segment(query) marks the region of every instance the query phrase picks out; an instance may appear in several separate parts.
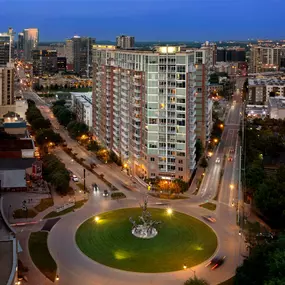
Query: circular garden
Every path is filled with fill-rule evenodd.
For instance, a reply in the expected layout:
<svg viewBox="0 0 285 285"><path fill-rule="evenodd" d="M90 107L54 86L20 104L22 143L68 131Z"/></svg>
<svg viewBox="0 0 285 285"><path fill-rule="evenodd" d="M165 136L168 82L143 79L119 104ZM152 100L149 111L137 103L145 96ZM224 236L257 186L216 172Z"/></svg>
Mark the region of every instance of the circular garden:
<svg viewBox="0 0 285 285"><path fill-rule="evenodd" d="M103 213L96 217L93 217L81 224L76 234L76 242L81 251L90 258L97 262L113 268L129 271L150 273L167 272L182 270L184 265L191 267L201 263L211 257L215 252L217 245L217 237L211 228L204 223L192 217L182 213L174 211L170 214L164 209L149 208L149 210L152 215L152 219L163 222L157 227L158 235L152 239L141 239L136 237L131 233L132 225L129 220L130 217L137 220L142 211L140 208L127 208Z"/></svg>

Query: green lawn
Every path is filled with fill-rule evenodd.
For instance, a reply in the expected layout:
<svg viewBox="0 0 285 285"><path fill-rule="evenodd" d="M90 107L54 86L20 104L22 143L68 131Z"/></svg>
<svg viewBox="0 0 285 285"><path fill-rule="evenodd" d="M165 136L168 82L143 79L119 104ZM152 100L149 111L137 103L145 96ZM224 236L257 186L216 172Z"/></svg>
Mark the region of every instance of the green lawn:
<svg viewBox="0 0 285 285"><path fill-rule="evenodd" d="M41 212L54 205L53 199L51 198L44 198L46 199L41 199L40 203L36 206L35 205L35 209L39 212Z"/></svg>
<svg viewBox="0 0 285 285"><path fill-rule="evenodd" d="M76 234L76 242L82 252L95 261L114 268L130 271L155 273L156 272L166 272L182 270L184 264L191 267L201 263L213 255L217 246L217 238L213 231L205 224L194 218L178 212L173 212L172 215L168 215L165 209L150 209L154 220L162 221L162 224L158 226L158 235L152 239L140 239L132 235L131 230L132 226L128 217L138 218L142 211L140 208L128 208L104 213L98 216L100 221L96 222L93 217L82 224L79 228Z"/></svg>
<svg viewBox="0 0 285 285"><path fill-rule="evenodd" d="M28 209L28 212L23 210L24 209L18 209L13 212L13 218L16 219L30 218L34 218L37 214L37 212L33 209Z"/></svg>
<svg viewBox="0 0 285 285"><path fill-rule="evenodd" d="M209 203L205 203L200 205L199 206L209 210L214 211L216 208L216 204L208 202Z"/></svg>
<svg viewBox="0 0 285 285"><path fill-rule="evenodd" d="M77 201L75 202L75 206L71 207L60 212L53 211L48 214L43 218L45 219L53 218L56 217L61 216L71 212L74 210L79 208L83 206L86 201L87 200L80 200L82 201Z"/></svg>
<svg viewBox="0 0 285 285"><path fill-rule="evenodd" d="M30 234L29 243L29 251L32 259L34 263L38 268L46 277L52 281L54 281L56 276L57 266L54 260L50 254L48 249L47 242L48 233L46 232L34 232Z"/></svg>

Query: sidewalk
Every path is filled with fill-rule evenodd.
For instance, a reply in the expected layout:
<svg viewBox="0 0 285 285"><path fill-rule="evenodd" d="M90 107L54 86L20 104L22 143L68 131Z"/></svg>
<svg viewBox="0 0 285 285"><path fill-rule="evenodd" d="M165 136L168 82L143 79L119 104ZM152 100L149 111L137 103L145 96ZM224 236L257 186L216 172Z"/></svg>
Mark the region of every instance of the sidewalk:
<svg viewBox="0 0 285 285"><path fill-rule="evenodd" d="M188 190L184 195L189 196L194 195L192 194L196 191L197 187L198 180L202 178L204 171L205 173L204 168L200 167L198 167L194 177L190 186Z"/></svg>

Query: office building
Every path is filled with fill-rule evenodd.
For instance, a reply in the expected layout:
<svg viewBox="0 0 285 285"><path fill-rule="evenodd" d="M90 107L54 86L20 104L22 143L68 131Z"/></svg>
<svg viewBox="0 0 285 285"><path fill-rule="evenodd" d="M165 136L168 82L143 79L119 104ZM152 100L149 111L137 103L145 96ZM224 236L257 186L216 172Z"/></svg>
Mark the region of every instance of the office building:
<svg viewBox="0 0 285 285"><path fill-rule="evenodd" d="M0 67L0 119L5 114L10 111L14 112L16 107L15 105L14 88L14 69L11 64L6 67Z"/></svg>
<svg viewBox="0 0 285 285"><path fill-rule="evenodd" d="M89 78L92 77L92 47L95 42L95 39L89 37L85 37L75 36L71 39L66 41L66 46L67 52L66 50L67 58L67 67L69 71L71 61L73 65L73 71L79 75L81 77L85 77Z"/></svg>
<svg viewBox="0 0 285 285"><path fill-rule="evenodd" d="M245 62L246 60L246 52L244 48L236 47L224 48L220 47L218 48L217 49L217 62Z"/></svg>
<svg viewBox="0 0 285 285"><path fill-rule="evenodd" d="M60 71L65 72L66 70L67 62L66 57L57 57L57 68L58 72Z"/></svg>
<svg viewBox="0 0 285 285"><path fill-rule="evenodd" d="M252 79L252 78L248 80L248 103L251 104L259 104L264 105L268 103L268 101L269 97L274 96L274 97L281 96L281 97L285 96L285 80L281 78L273 77L269 78L256 78Z"/></svg>
<svg viewBox="0 0 285 285"><path fill-rule="evenodd" d="M73 41L71 39L67 39L69 40L66 40L65 49L66 58L67 68L68 71L73 71L74 56L73 55Z"/></svg>
<svg viewBox="0 0 285 285"><path fill-rule="evenodd" d="M32 59L32 50L34 50L38 49L39 37L39 32L37 28L28 28L30 29L25 29L23 33L24 35L24 59L27 61L31 61Z"/></svg>
<svg viewBox="0 0 285 285"><path fill-rule="evenodd" d="M251 46L250 55L250 73L256 73L272 71L277 71L280 69L281 61L281 55L284 53L285 47L277 46L267 46L253 45Z"/></svg>
<svg viewBox="0 0 285 285"><path fill-rule="evenodd" d="M24 54L24 33L18 33L17 49L17 55L19 59L22 59Z"/></svg>
<svg viewBox="0 0 285 285"><path fill-rule="evenodd" d="M38 50L38 49L32 51L33 71L33 75L35 76L52 75L58 72L57 64L57 51L55 50Z"/></svg>
<svg viewBox="0 0 285 285"><path fill-rule="evenodd" d="M169 179L180 178L188 181L195 166L195 145L197 136L204 138L211 124L208 120L211 119L211 105L208 100L207 71L207 63L210 50L207 46L203 49L182 51L180 47L156 47L155 51L129 50L118 49L114 46L102 46L94 45L93 57L93 130L95 137L109 149L115 152L129 168L131 173L142 178L152 178L159 177L163 179Z"/></svg>
<svg viewBox="0 0 285 285"><path fill-rule="evenodd" d="M71 96L72 102L71 107L76 116L77 120L83 122L90 128L92 127L92 92L83 93L75 92L71 92Z"/></svg>
<svg viewBox="0 0 285 285"><path fill-rule="evenodd" d="M268 104L268 111L270 118L275 119L279 119L284 120L285 118L285 97L281 96L277 96L279 97L269 97Z"/></svg>
<svg viewBox="0 0 285 285"><path fill-rule="evenodd" d="M13 49L13 45L12 36L10 33L0 33L0 68L2 65L2 67L7 65L7 63L10 63L12 58Z"/></svg>
<svg viewBox="0 0 285 285"><path fill-rule="evenodd" d="M117 48L125 49L129 49L134 48L135 42L135 38L132 36L121 35L116 38L116 44Z"/></svg>

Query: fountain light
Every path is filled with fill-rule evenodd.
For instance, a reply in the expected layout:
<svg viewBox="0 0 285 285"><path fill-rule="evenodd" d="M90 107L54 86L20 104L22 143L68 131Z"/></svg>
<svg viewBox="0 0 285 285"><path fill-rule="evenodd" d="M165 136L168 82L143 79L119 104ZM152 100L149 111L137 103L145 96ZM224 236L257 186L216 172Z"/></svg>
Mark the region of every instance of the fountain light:
<svg viewBox="0 0 285 285"><path fill-rule="evenodd" d="M96 216L94 220L96 221L94 222L98 222L100 218L97 216Z"/></svg>
<svg viewBox="0 0 285 285"><path fill-rule="evenodd" d="M170 208L167 209L167 214L170 215L173 213L173 210Z"/></svg>

